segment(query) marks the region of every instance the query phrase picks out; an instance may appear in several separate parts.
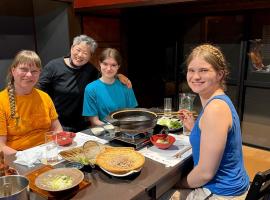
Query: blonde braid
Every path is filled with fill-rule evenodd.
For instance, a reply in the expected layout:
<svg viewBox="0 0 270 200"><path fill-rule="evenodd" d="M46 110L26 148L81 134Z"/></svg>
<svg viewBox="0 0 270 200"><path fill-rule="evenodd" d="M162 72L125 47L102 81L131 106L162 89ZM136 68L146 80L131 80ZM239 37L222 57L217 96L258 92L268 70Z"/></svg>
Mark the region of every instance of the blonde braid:
<svg viewBox="0 0 270 200"><path fill-rule="evenodd" d="M18 123L19 117L16 111L16 106L15 91L14 82L12 78L8 83L7 89L8 93L8 94L10 105L11 118L14 119L16 119L16 126L18 126Z"/></svg>

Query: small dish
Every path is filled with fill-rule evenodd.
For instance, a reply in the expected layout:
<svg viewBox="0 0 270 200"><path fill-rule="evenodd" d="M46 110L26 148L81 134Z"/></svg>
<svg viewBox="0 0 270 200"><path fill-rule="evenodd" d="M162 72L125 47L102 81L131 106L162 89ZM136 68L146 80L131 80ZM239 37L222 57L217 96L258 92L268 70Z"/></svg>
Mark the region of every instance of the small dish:
<svg viewBox="0 0 270 200"><path fill-rule="evenodd" d="M155 145L158 148L163 149L167 149L171 146L172 146L176 139L173 136L165 134L157 134L152 136L151 135L150 140L154 146Z"/></svg>
<svg viewBox="0 0 270 200"><path fill-rule="evenodd" d="M38 188L51 192L58 192L70 189L76 186L83 180L84 176L83 172L75 168L57 168L45 172L39 175L35 180L35 184Z"/></svg>
<svg viewBox="0 0 270 200"><path fill-rule="evenodd" d="M61 146L67 146L71 144L72 144L73 140L76 135L76 133L70 132L62 131L53 136L53 139L56 140L56 143Z"/></svg>
<svg viewBox="0 0 270 200"><path fill-rule="evenodd" d="M105 130L102 126L98 126L90 129L93 135L98 136L103 134L104 132L105 134Z"/></svg>
<svg viewBox="0 0 270 200"><path fill-rule="evenodd" d="M100 167L103 171L110 175L117 177L125 177L130 175L136 173L140 172L142 168L136 169L138 170L133 170L129 172L122 174L118 174L110 172L105 169L101 167Z"/></svg>

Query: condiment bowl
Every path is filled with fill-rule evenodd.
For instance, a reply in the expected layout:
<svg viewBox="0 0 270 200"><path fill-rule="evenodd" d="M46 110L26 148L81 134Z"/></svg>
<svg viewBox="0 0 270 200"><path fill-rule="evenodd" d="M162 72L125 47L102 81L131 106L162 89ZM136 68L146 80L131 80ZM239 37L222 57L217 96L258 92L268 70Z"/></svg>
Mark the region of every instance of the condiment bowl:
<svg viewBox="0 0 270 200"><path fill-rule="evenodd" d="M175 141L175 138L173 136L165 134L158 134L151 136L151 138L150 139L153 145L154 145L158 148L163 149L167 149L171 146L172 146Z"/></svg>

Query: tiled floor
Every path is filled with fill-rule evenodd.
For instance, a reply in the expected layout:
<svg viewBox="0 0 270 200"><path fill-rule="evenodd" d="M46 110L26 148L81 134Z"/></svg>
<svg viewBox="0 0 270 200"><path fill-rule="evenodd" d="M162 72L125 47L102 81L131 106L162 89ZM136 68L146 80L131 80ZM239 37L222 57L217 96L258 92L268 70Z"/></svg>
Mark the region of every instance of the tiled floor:
<svg viewBox="0 0 270 200"><path fill-rule="evenodd" d="M252 181L256 173L260 171L264 171L268 169L270 169L270 151L263 150L259 149L253 147L243 146L243 153L245 166L251 181Z"/></svg>

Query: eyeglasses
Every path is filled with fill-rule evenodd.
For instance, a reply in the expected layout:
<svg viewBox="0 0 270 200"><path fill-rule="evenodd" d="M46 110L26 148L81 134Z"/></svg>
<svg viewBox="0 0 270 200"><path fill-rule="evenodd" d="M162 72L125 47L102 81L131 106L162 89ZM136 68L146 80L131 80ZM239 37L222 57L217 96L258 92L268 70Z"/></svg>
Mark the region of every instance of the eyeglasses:
<svg viewBox="0 0 270 200"><path fill-rule="evenodd" d="M32 70L26 67L18 67L18 70L25 75L29 72L34 76L35 76L39 75L40 71L41 70L37 69Z"/></svg>
<svg viewBox="0 0 270 200"><path fill-rule="evenodd" d="M73 53L79 54L84 57L86 57L91 56L91 52L85 51L84 51L81 49L77 47L74 47L73 51L75 52Z"/></svg>

